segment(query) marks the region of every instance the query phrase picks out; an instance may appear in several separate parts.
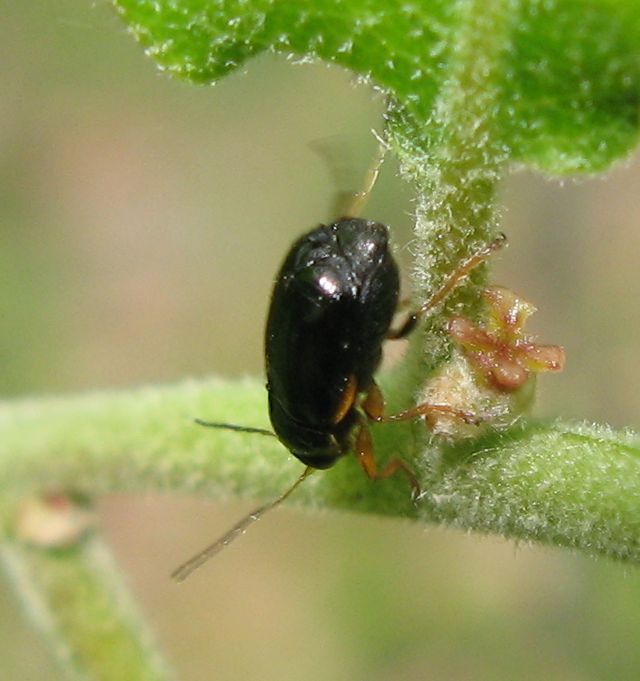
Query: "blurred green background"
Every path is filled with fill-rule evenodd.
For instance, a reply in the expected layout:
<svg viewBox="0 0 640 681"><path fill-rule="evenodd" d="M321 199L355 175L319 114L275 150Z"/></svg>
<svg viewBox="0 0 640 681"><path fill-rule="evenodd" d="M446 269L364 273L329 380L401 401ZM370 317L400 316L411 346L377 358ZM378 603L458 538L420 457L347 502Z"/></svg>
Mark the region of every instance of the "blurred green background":
<svg viewBox="0 0 640 681"><path fill-rule="evenodd" d="M355 187L376 148L369 128L381 125L382 99L341 71L321 65L297 65L269 55L214 88L196 88L158 73L127 33L106 2L29 0L4 4L0 26L0 322L1 392L8 397L167 382L189 376L259 374L262 370L262 326L272 277L292 237L330 215L335 184L324 162L310 148L315 139L342 149ZM181 589L166 578L171 568L236 520L249 505L208 503L188 499L118 496L100 502L105 530L130 586L181 678L188 681L261 679L404 681L637 680L640 667L640 573L635 569L554 550L376 518L279 510ZM504 187L504 225L511 247L495 260L496 279L541 307L531 324L544 341L565 344L569 358L565 373L540 380L538 413L638 427L640 372L636 349L639 330L640 163L636 157L603 179L551 183L529 172L517 172ZM6 583L0 582L0 678L15 681L64 679L30 629ZM401 258L407 263L412 208L410 188L399 182L393 162L387 163L366 214L393 226Z"/></svg>

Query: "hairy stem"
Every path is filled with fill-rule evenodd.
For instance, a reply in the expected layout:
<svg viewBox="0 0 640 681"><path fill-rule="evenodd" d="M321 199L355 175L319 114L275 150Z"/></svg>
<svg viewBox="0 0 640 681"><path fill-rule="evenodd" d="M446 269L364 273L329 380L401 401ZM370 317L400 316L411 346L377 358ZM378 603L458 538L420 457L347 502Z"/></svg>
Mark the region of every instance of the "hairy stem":
<svg viewBox="0 0 640 681"><path fill-rule="evenodd" d="M221 498L236 495L267 500L280 494L302 472L302 465L291 457L274 438L202 428L192 422L193 416L265 426L265 391L260 381L230 382L210 381L127 392L4 404L0 408L0 458L1 520L10 539L14 506L21 497L61 489L74 490L90 498L115 490L159 490ZM640 440L632 433L616 433L604 428L523 422L504 430L446 447L437 454L430 447L417 462L419 481L425 493L417 505L411 504L409 486L403 475L374 483L364 476L354 457L348 456L332 469L311 476L287 502L306 506L345 509L416 518L429 522L443 521L460 527L560 545L573 546L589 552L640 562ZM413 446L405 425L383 424L377 427L378 456L383 460Z"/></svg>
<svg viewBox="0 0 640 681"><path fill-rule="evenodd" d="M415 290L419 301L426 299L461 260L495 237L499 220L495 203L495 196L508 156L508 149L501 139L496 126L500 94L502 55L508 50L512 0L464 0L456 6L459 17L449 56L449 75L438 96L427 127L418 126L403 109L392 104L389 114L390 140L401 160L403 174L416 184L418 191L415 233L416 238L413 245ZM448 354L449 342L445 332L447 313L441 310L432 316L425 332L414 344L405 366L394 385L394 404L397 400L395 393L413 394ZM463 303L470 313L477 304L477 291L471 286L462 286L445 305L450 309L451 303ZM483 281L482 267L469 278L473 282Z"/></svg>
<svg viewBox="0 0 640 681"><path fill-rule="evenodd" d="M167 681L172 678L149 639L145 629L120 581L118 573L107 550L95 535L68 549L46 550L6 541L0 548L0 559L32 619L47 641L66 672L79 681Z"/></svg>

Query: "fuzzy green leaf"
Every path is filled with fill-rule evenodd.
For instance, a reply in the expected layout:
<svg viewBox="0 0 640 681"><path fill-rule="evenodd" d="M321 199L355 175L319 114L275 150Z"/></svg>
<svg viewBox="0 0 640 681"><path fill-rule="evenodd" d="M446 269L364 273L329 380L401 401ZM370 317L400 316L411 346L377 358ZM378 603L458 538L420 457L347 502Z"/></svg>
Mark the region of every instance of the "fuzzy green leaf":
<svg viewBox="0 0 640 681"><path fill-rule="evenodd" d="M431 127L439 94L446 88L460 52L467 47L460 42L460 29L470 11L489 18L483 30L483 40L495 43L490 87L498 88L496 128L511 158L557 174L598 171L631 151L637 142L640 122L640 15L636 0L527 0L498 3L390 0L277 0L125 0L113 0L133 32L162 68L200 83L211 83L239 67L254 55L269 49L302 59L319 59L343 65L390 93L398 108L401 132L423 150L428 147L434 132Z"/></svg>

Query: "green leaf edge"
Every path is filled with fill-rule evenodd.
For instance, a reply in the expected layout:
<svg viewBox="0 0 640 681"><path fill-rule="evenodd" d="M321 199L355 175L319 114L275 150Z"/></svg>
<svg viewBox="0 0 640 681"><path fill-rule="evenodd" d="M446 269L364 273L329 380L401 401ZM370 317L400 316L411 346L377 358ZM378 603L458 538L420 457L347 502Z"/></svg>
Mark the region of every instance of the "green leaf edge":
<svg viewBox="0 0 640 681"><path fill-rule="evenodd" d="M211 84L243 66L249 59L269 50L299 61L324 61L344 66L391 95L399 134L411 141L416 151L427 152L433 141L432 119L437 113L437 102L457 59L459 23L474 5L474 0L420 2L401 0L324 0L315 4L304 0L271 1L263 0L190 0L177 4L169 0L115 0L114 4L136 38L161 68L197 83ZM485 38L495 32L501 48L500 68L495 70L495 86L499 91L496 113L500 134L512 160L558 175L601 172L636 149L640 132L640 14L632 0L532 0L524 2L486 2Z"/></svg>

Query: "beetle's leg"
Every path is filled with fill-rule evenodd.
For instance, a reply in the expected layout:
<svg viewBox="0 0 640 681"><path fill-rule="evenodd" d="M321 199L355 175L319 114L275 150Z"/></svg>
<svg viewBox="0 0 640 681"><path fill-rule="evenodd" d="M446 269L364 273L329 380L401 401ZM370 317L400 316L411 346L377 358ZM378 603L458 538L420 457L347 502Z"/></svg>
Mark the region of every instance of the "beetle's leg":
<svg viewBox="0 0 640 681"><path fill-rule="evenodd" d="M411 313L399 328L388 330L386 338L389 340L398 340L406 338L415 328L419 320L419 310Z"/></svg>
<svg viewBox="0 0 640 681"><path fill-rule="evenodd" d="M393 415L383 416L376 420L380 422L396 422L410 420L422 416L428 416L431 414L444 414L458 418L468 424L474 425L478 425L482 423L484 419L479 415L444 404L422 403L413 407Z"/></svg>
<svg viewBox="0 0 640 681"><path fill-rule="evenodd" d="M414 419L414 418L431 414L445 414L453 416L460 419L466 423L477 425L482 421L482 418L475 414L444 404L421 403L413 407L393 415L384 415L385 406L384 398L378 385L374 381L362 404L362 409L370 420L377 422L396 422Z"/></svg>
<svg viewBox="0 0 640 681"><path fill-rule="evenodd" d="M473 269L487 260L493 253L506 245L506 236L500 233L493 241L485 245L475 253L459 263L455 270L450 274L440 288L417 310L412 313L398 329L391 329L387 335L387 339L400 339L406 337L423 317L445 299L447 295L465 279Z"/></svg>
<svg viewBox="0 0 640 681"><path fill-rule="evenodd" d="M362 408L366 415L369 419L378 422L382 421L384 418L385 402L381 389L374 380L362 403Z"/></svg>
<svg viewBox="0 0 640 681"><path fill-rule="evenodd" d="M401 459L397 457L389 461L382 470L379 470L376 462L374 450L368 426L364 420L360 426L356 437L355 450L359 463L368 477L373 480L377 480L387 478L401 470L408 478L412 488L412 498L415 499L419 498L421 490L418 480L411 468Z"/></svg>

